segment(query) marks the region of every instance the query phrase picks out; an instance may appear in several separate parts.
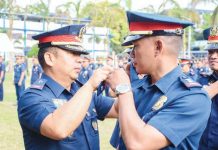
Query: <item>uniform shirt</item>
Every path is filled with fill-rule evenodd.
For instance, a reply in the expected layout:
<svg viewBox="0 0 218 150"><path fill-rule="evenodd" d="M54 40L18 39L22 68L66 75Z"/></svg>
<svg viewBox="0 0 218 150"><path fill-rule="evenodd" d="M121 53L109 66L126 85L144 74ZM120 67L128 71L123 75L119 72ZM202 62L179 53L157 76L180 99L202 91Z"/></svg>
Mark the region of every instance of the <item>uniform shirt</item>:
<svg viewBox="0 0 218 150"><path fill-rule="evenodd" d="M25 71L26 69L24 64L23 63L21 64L16 64L14 67L14 82L15 84L19 82L21 75L21 73ZM23 85L25 78L25 76L24 79L22 83Z"/></svg>
<svg viewBox="0 0 218 150"><path fill-rule="evenodd" d="M34 82L40 78L40 75L43 71L40 65L38 63L37 65L33 65L32 70L31 80L31 84L35 83Z"/></svg>
<svg viewBox="0 0 218 150"><path fill-rule="evenodd" d="M31 87L27 89L18 102L18 115L20 123L22 128L25 147L28 150L91 150L99 150L99 137L97 119L103 120L105 116L109 111L113 104L113 100L110 98L104 97L100 95L93 94L92 100L90 106L84 119L77 129L75 130L73 134L63 140L58 141L50 139L40 134L40 128L41 124L45 117L51 113L70 99L75 93L79 88L79 83L74 83L72 84L70 92L53 80L47 75L43 74L41 79L37 80Z"/></svg>
<svg viewBox="0 0 218 150"><path fill-rule="evenodd" d="M82 70L80 72L78 79L80 82L85 83L88 81L91 76L92 76L93 72L91 69L92 68L86 67L88 68L82 68Z"/></svg>
<svg viewBox="0 0 218 150"><path fill-rule="evenodd" d="M146 76L145 81L142 85L141 87L137 87L136 93L133 92L136 107L138 114L144 122L152 126L162 133L172 144L165 148L162 149L167 150L193 150L197 149L201 135L205 129L210 112L210 107L211 103L207 94L201 89L201 85L193 80L182 73L180 66L178 66L155 83L156 84L151 84L151 80L150 76ZM111 143L114 147L118 147L122 150L126 149L125 145L121 137L119 140L115 139L116 140L111 139ZM119 129L115 129L115 132L119 132Z"/></svg>
<svg viewBox="0 0 218 150"><path fill-rule="evenodd" d="M96 68L96 64L92 63L90 63L88 67L89 68L92 70L95 70Z"/></svg>
<svg viewBox="0 0 218 150"><path fill-rule="evenodd" d="M6 70L5 65L2 61L2 63L0 63L0 74L3 70L4 74L3 78L2 76L2 81L4 81L5 77L5 70L6 72L5 68Z"/></svg>
<svg viewBox="0 0 218 150"><path fill-rule="evenodd" d="M202 136L199 147L200 150L217 150L218 148L218 95L217 95L212 98L211 112L209 120L206 128ZM214 73L212 75L205 77L200 78L199 81L202 85L208 85L208 83L212 83L218 80L218 76Z"/></svg>
<svg viewBox="0 0 218 150"><path fill-rule="evenodd" d="M139 79L138 74L135 69L133 65L133 63L131 63L130 66L130 81L133 82L134 82L134 81Z"/></svg>
<svg viewBox="0 0 218 150"><path fill-rule="evenodd" d="M189 72L188 75L190 77L194 80L196 81L198 78L197 69L193 67L191 67Z"/></svg>

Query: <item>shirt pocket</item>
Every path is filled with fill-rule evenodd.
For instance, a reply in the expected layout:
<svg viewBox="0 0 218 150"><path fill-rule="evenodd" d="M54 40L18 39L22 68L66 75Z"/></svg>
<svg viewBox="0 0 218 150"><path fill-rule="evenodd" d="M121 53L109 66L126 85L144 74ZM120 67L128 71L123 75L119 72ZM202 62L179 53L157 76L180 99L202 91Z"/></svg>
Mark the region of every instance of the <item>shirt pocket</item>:
<svg viewBox="0 0 218 150"><path fill-rule="evenodd" d="M92 113L87 112L85 119L86 117L86 125L90 134L93 136L97 136L99 132L98 131L98 127L97 116L96 112L92 111Z"/></svg>

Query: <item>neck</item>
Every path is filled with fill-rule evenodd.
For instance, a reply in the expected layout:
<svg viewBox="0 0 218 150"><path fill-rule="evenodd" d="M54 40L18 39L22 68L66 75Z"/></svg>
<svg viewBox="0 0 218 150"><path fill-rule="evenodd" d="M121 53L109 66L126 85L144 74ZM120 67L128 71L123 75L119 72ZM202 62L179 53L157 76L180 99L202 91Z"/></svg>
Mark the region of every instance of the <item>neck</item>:
<svg viewBox="0 0 218 150"><path fill-rule="evenodd" d="M45 70L45 74L52 78L52 79L62 86L67 90L70 91L72 82L75 82L73 81L75 80L71 81L73 80L67 78L62 75L60 75L60 73L57 74L51 71L46 72Z"/></svg>
<svg viewBox="0 0 218 150"><path fill-rule="evenodd" d="M159 80L174 69L174 67L175 69L178 65L176 60L166 60L166 59L163 61L159 61L159 62L156 67L157 68L153 70L155 71L150 74L151 76L151 80L152 84L156 83Z"/></svg>

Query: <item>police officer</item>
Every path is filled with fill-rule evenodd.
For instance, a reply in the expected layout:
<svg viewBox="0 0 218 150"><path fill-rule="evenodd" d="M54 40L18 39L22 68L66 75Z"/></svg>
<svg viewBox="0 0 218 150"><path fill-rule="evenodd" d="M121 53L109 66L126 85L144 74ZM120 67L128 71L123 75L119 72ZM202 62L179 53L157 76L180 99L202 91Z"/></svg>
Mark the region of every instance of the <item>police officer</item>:
<svg viewBox="0 0 218 150"><path fill-rule="evenodd" d="M185 74L194 80L197 80L198 76L196 72L195 73L195 69L191 67L191 62L190 58L180 58L180 63L183 73Z"/></svg>
<svg viewBox="0 0 218 150"><path fill-rule="evenodd" d="M90 62L90 56L88 55L83 55L82 58L83 59L82 62L82 69L79 75L79 76L78 80L83 83L87 82L91 76L92 76L93 72L92 68L89 66Z"/></svg>
<svg viewBox="0 0 218 150"><path fill-rule="evenodd" d="M3 83L5 78L5 69L4 58L2 54L0 54L0 102L3 101L4 95Z"/></svg>
<svg viewBox="0 0 218 150"><path fill-rule="evenodd" d="M25 89L25 76L26 70L25 66L23 62L23 59L24 55L22 54L17 54L15 55L16 63L14 67L14 83L16 91L16 96L18 101L21 95Z"/></svg>
<svg viewBox="0 0 218 150"><path fill-rule="evenodd" d="M183 29L191 24L190 22L164 16L154 15L143 13L127 11L127 15L129 23L129 29L131 34L134 34L135 38L131 41L123 44L124 45L134 44L134 53L133 62L137 72L143 74L147 74L145 81L137 93L133 97L134 91L130 90L135 88L130 86L130 81L128 75L121 69L113 72L110 76L107 81L118 96L119 119L120 127L120 138L114 143L111 144L118 149L135 149L139 150L144 149L164 149L168 150L177 149L197 149L201 135L205 128L210 114L210 105L211 103L206 93L201 89L201 85L182 73L181 67L177 65L177 60L179 52L182 48L182 37ZM134 100L140 103L136 106ZM115 131L119 133L119 129Z"/></svg>
<svg viewBox="0 0 218 150"><path fill-rule="evenodd" d="M218 149L218 142L217 144L218 138L218 119L217 121L218 115L218 80L218 40L217 42L218 36L218 27L215 26L208 29L204 30L204 38L208 40L208 44L206 48L207 51L208 49L208 59L210 68L213 70L213 74L200 78L199 81L201 84L207 86L205 87L212 99L212 108L209 120L206 128L202 136L199 147L199 150L214 150Z"/></svg>
<svg viewBox="0 0 218 150"><path fill-rule="evenodd" d="M33 37L34 39L39 40L39 47L38 58L39 62L42 67L44 72L41 78L32 84L30 88L27 89L18 102L18 115L24 138L25 149L30 150L34 149L41 150L99 150L99 136L97 118L102 120L106 117L117 117L117 112L114 105L114 100L110 98L101 95L97 96L94 91L102 81L106 79L108 75L113 69L110 67L99 68L87 82L83 85L77 80L81 67L81 63L82 59L80 57L81 54L89 54L82 48L81 39L85 29L85 25L71 25L40 34Z"/></svg>
<svg viewBox="0 0 218 150"><path fill-rule="evenodd" d="M43 71L39 63L37 58L35 57L33 57L32 60L33 65L32 68L31 80L31 84L33 84L36 80L40 79Z"/></svg>

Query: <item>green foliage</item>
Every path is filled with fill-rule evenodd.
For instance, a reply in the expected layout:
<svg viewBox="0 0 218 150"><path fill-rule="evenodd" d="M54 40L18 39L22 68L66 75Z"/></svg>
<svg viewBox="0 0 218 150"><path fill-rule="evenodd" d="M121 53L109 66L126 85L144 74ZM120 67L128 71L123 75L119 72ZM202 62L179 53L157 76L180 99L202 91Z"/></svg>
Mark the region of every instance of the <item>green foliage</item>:
<svg viewBox="0 0 218 150"><path fill-rule="evenodd" d="M203 17L203 25L199 28L204 29L205 29L211 26L212 18L211 19L211 14L204 14Z"/></svg>
<svg viewBox="0 0 218 150"><path fill-rule="evenodd" d="M217 25L218 23L218 6L217 6L214 11L212 17L212 25Z"/></svg>
<svg viewBox="0 0 218 150"><path fill-rule="evenodd" d="M124 36L126 36L128 32L128 29L127 22L125 14L125 10L122 8L116 3L111 3L107 1L102 1L97 3L91 2L90 2L81 10L82 17L87 18L88 16L92 20L90 25L92 26L103 27L107 27L111 29L112 38L111 39L111 46L113 50L117 53L119 53L121 49L122 51L121 43L123 40Z"/></svg>
<svg viewBox="0 0 218 150"><path fill-rule="evenodd" d="M33 45L31 49L28 53L28 57L34 57L38 56L38 53L39 49L37 45Z"/></svg>

